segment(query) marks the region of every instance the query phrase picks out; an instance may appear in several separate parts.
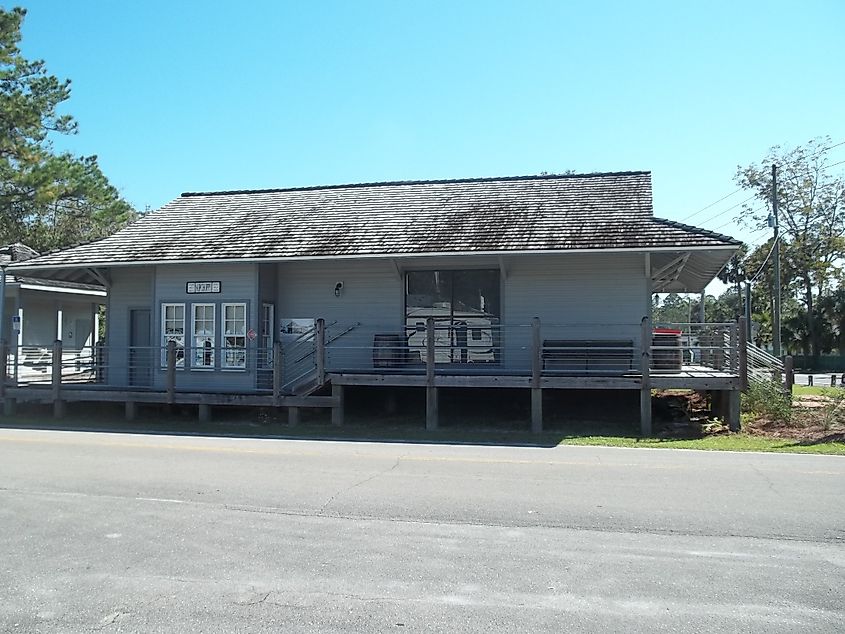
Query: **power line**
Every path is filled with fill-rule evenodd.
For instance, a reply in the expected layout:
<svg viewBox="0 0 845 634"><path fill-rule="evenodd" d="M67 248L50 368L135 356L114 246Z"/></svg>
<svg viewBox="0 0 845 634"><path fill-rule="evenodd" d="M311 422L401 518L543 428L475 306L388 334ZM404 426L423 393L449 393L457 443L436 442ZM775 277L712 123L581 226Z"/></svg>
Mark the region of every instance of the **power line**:
<svg viewBox="0 0 845 634"><path fill-rule="evenodd" d="M711 203L686 217L679 222L686 222L699 214L732 197L744 189L742 186L736 190ZM845 140L833 144L819 149L815 153L811 154L808 158L812 159L824 152L840 146L845 145ZM827 166L832 167L845 163L845 161L840 161L840 162ZM739 205L735 205L732 209Z"/></svg>
<svg viewBox="0 0 845 634"><path fill-rule="evenodd" d="M748 282L751 283L755 281L763 271L770 258L774 251L779 241L780 240L774 240L771 248L765 259L754 276L749 279Z"/></svg>
<svg viewBox="0 0 845 634"><path fill-rule="evenodd" d="M683 219L681 222L685 222L710 208L742 191L742 186L740 188L729 194L710 204L690 215Z"/></svg>
<svg viewBox="0 0 845 634"><path fill-rule="evenodd" d="M753 194L747 198L739 203L732 206L715 215L704 221L700 224L705 224L713 220L722 216L726 213L740 206L757 197L757 194Z"/></svg>

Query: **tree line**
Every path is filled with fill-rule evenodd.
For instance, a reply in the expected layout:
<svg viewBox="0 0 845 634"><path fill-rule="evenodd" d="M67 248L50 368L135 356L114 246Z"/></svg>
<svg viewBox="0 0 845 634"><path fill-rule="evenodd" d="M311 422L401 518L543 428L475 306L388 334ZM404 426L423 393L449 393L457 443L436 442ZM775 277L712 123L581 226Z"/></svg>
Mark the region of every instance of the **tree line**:
<svg viewBox="0 0 845 634"><path fill-rule="evenodd" d="M765 230L772 224L774 192L771 165L777 165L777 214L780 231L780 273L782 312L781 335L785 352L816 358L831 351L845 356L845 177L831 157L831 149L842 144L823 136L796 148L774 146L760 163L738 168L735 179L741 188L753 192L755 201L744 204L742 214L737 220L753 230ZM751 249L743 247L720 273L719 278L730 286L718 297L705 297L706 321L731 321L743 313L743 284L751 283L751 312L755 344L765 347L771 343L775 272L773 257L774 237ZM698 321L700 298L685 299L675 293L662 299L654 298L654 320L660 322L684 322L691 318Z"/></svg>
<svg viewBox="0 0 845 634"><path fill-rule="evenodd" d="M56 135L71 135L77 133L78 125L71 115L61 113L61 105L70 98L70 81L59 79L49 73L43 60L27 60L20 52L21 28L26 12L23 8L0 9L0 244L22 242L40 252L61 248L107 236L135 219L137 213L108 180L101 170L96 156L76 156L68 152L56 152L51 139Z"/></svg>

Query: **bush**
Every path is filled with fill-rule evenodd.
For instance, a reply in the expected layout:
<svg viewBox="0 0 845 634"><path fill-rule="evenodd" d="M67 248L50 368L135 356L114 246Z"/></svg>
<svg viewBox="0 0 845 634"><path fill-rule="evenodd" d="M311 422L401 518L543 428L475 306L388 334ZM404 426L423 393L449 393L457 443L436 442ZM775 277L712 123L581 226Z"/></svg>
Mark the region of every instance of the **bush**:
<svg viewBox="0 0 845 634"><path fill-rule="evenodd" d="M742 397L742 410L767 418L772 422L787 424L792 420L792 396L786 393L778 382L772 381L761 381L751 383L748 391Z"/></svg>

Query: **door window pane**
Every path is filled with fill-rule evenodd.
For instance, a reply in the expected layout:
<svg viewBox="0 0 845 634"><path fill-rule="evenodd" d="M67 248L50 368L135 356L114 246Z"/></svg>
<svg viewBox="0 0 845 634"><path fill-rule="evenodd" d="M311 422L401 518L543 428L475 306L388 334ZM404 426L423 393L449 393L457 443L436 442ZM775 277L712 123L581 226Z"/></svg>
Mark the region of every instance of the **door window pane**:
<svg viewBox="0 0 845 634"><path fill-rule="evenodd" d="M214 368L215 324L215 306L211 304L192 304L193 316L193 344L192 367L203 368Z"/></svg>
<svg viewBox="0 0 845 634"><path fill-rule="evenodd" d="M223 366L229 368L246 368L246 304L240 303L238 304L223 304Z"/></svg>
<svg viewBox="0 0 845 634"><path fill-rule="evenodd" d="M164 368L167 364L166 350L170 341L174 341L176 345L176 367L184 367L185 325L185 304L162 304L162 345L161 364Z"/></svg>

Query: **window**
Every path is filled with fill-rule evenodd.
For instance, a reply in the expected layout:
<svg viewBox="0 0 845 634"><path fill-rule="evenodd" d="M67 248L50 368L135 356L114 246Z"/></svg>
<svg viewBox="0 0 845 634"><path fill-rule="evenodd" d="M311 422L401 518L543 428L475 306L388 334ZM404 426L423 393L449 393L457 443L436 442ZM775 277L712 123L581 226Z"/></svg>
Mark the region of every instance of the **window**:
<svg viewBox="0 0 845 634"><path fill-rule="evenodd" d="M176 345L176 367L184 367L185 325L185 304L162 304L162 346L161 363L163 367L167 367L167 346L170 341L174 341Z"/></svg>
<svg viewBox="0 0 845 634"><path fill-rule="evenodd" d="M215 304L192 304L192 344L191 367L196 368L213 368L215 364Z"/></svg>
<svg viewBox="0 0 845 634"><path fill-rule="evenodd" d="M500 281L499 270L455 270L409 271L406 275L406 330L409 348L414 356L418 351L420 358L425 359L425 324L428 317L435 320L435 359L437 363L498 363L501 346L499 326L500 308Z"/></svg>
<svg viewBox="0 0 845 634"><path fill-rule="evenodd" d="M261 344L264 353L265 365L272 368L273 358L273 350L274 310L274 304L264 303L262 306L262 316L260 328Z"/></svg>
<svg viewBox="0 0 845 634"><path fill-rule="evenodd" d="M222 304L223 324L223 368L246 368L246 362L246 303L232 303L230 304Z"/></svg>

